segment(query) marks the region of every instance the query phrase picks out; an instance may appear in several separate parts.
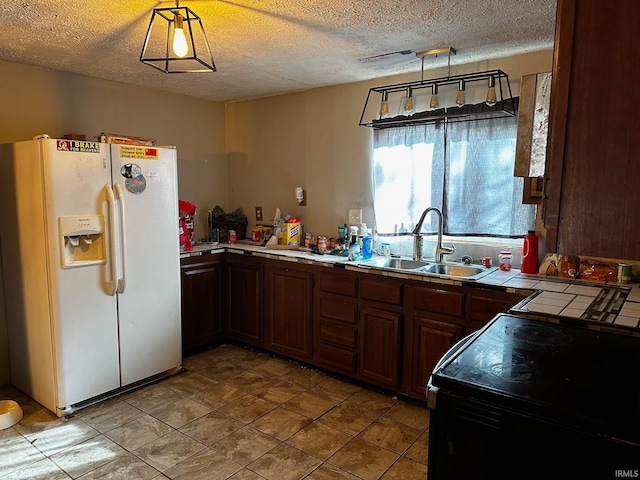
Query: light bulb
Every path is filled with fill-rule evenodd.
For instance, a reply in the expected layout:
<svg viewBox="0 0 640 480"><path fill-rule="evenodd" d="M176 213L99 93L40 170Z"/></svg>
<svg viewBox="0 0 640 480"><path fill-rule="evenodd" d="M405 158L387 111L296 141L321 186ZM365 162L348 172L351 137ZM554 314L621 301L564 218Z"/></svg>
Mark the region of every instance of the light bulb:
<svg viewBox="0 0 640 480"><path fill-rule="evenodd" d="M432 95L430 101L429 107L433 110L438 108L439 106L438 91L438 87L435 83L432 86Z"/></svg>
<svg viewBox="0 0 640 480"><path fill-rule="evenodd" d="M412 93L412 89L410 86L407 90L407 94L404 101L403 109L405 114L412 114L414 111L414 103Z"/></svg>
<svg viewBox="0 0 640 480"><path fill-rule="evenodd" d="M485 103L490 107L496 105L497 101L497 97L495 87L495 78L494 76L490 76L488 80L488 89Z"/></svg>
<svg viewBox="0 0 640 480"><path fill-rule="evenodd" d="M459 90L456 97L456 101L455 102L458 107L460 107L464 106L466 101L465 96L465 82L464 80L460 80L459 85Z"/></svg>
<svg viewBox="0 0 640 480"><path fill-rule="evenodd" d="M382 98L380 108L380 118L385 118L387 117L389 113L388 96L388 91L387 93L386 91L382 93Z"/></svg>
<svg viewBox="0 0 640 480"><path fill-rule="evenodd" d="M174 22L173 51L177 56L182 58L186 56L188 52L188 46L186 38L183 27L183 17L178 12L174 16Z"/></svg>

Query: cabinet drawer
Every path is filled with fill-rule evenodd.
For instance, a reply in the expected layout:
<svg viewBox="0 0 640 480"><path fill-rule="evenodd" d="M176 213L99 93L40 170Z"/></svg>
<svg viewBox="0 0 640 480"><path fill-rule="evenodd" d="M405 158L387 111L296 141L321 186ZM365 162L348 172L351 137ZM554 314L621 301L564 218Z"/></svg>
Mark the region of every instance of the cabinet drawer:
<svg viewBox="0 0 640 480"><path fill-rule="evenodd" d="M463 318L464 314L465 294L441 289L436 289L417 287L415 288L414 309Z"/></svg>
<svg viewBox="0 0 640 480"><path fill-rule="evenodd" d="M503 294L495 293L492 297L486 296L476 295L472 293L470 296L470 309L471 313L470 318L473 321L486 322L490 320L498 313L506 312L524 297L516 294L501 293Z"/></svg>
<svg viewBox="0 0 640 480"><path fill-rule="evenodd" d="M357 353L353 351L330 345L321 342L318 347L318 359L323 364L336 369L336 370L355 374L356 370Z"/></svg>
<svg viewBox="0 0 640 480"><path fill-rule="evenodd" d="M357 277L350 275L343 271L339 274L323 272L321 275L320 284L321 291L331 293L353 297L357 297Z"/></svg>
<svg viewBox="0 0 640 480"><path fill-rule="evenodd" d="M323 319L320 326L320 340L334 343L348 347L355 348L357 344L357 332L355 327L349 326L328 321Z"/></svg>
<svg viewBox="0 0 640 480"><path fill-rule="evenodd" d="M323 298L320 303L320 313L321 317L337 321L351 324L355 324L357 320L357 306L355 303L345 302L338 300Z"/></svg>
<svg viewBox="0 0 640 480"><path fill-rule="evenodd" d="M367 278L362 278L360 288L361 289L360 296L363 299L386 303L396 305L402 305L402 285L398 283L385 282Z"/></svg>

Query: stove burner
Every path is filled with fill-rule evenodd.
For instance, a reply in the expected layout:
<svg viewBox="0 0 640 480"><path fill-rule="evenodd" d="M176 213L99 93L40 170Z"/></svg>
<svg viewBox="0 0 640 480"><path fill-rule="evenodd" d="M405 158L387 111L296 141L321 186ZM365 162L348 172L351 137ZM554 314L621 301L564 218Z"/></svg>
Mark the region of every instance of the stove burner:
<svg viewBox="0 0 640 480"><path fill-rule="evenodd" d="M532 346L544 348L555 348L567 345L571 343L572 339L571 335L567 333L563 329L545 324L538 325L505 325L504 330L505 336L510 337L517 340L519 346Z"/></svg>
<svg viewBox="0 0 640 480"><path fill-rule="evenodd" d="M515 357L512 362L502 362L493 364L489 366L489 373L505 381L512 382L526 382L532 379L536 371L535 365L531 362L521 361L520 363Z"/></svg>

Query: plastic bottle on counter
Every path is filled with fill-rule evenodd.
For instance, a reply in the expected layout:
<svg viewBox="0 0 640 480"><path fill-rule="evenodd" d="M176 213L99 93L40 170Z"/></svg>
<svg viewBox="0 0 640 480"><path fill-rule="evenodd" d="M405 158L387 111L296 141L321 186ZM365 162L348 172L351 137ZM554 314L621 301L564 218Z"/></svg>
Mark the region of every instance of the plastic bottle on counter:
<svg viewBox="0 0 640 480"><path fill-rule="evenodd" d="M358 226L350 226L350 231L348 241L348 257L351 261L355 260L359 258L360 254L358 239Z"/></svg>
<svg viewBox="0 0 640 480"><path fill-rule="evenodd" d="M362 259L365 260L371 259L373 254L373 239L371 233L371 229L365 228L363 235L362 244Z"/></svg>
<svg viewBox="0 0 640 480"><path fill-rule="evenodd" d="M529 230L524 239L522 254L522 259L521 272L527 274L537 274L539 266L538 263L538 238L534 230Z"/></svg>

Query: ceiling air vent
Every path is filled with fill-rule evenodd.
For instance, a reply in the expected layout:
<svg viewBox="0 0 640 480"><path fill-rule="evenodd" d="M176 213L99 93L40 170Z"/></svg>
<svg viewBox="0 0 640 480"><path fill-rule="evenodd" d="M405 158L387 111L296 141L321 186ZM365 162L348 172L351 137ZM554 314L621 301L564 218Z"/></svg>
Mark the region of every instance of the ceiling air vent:
<svg viewBox="0 0 640 480"><path fill-rule="evenodd" d="M405 50L401 51L383 54L359 59L359 62L365 66L373 70L382 70L406 66L410 64L419 62L420 60L415 56L415 52L411 50Z"/></svg>

